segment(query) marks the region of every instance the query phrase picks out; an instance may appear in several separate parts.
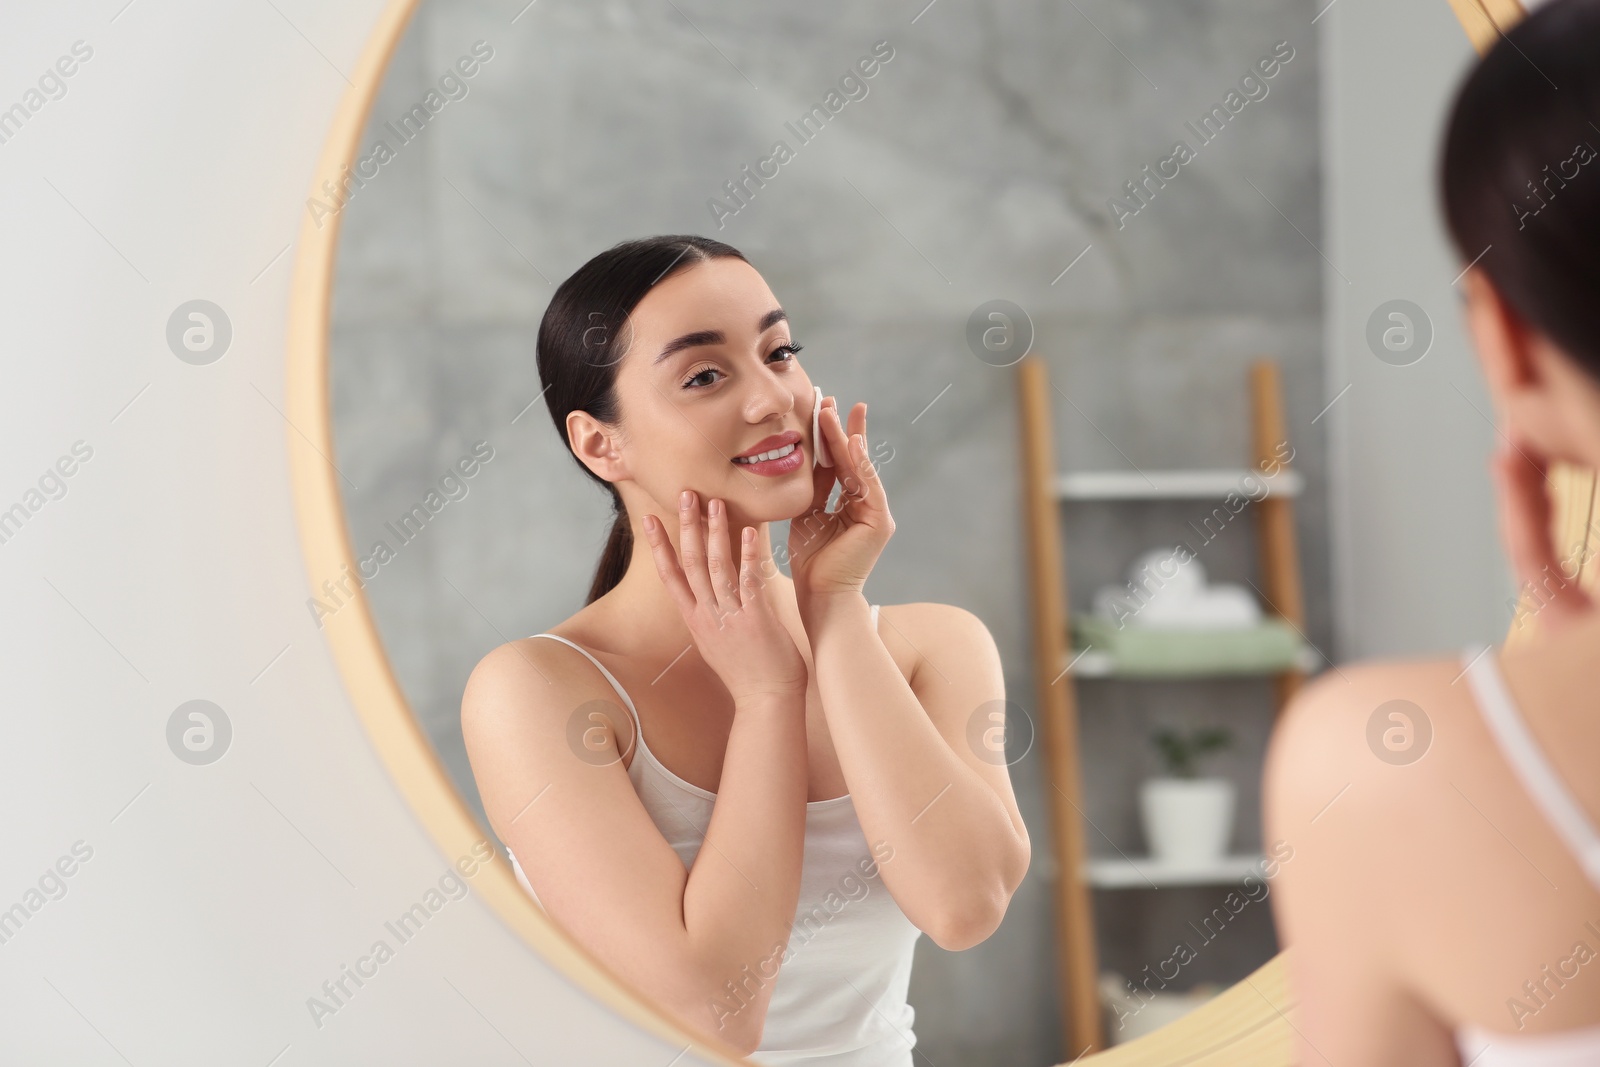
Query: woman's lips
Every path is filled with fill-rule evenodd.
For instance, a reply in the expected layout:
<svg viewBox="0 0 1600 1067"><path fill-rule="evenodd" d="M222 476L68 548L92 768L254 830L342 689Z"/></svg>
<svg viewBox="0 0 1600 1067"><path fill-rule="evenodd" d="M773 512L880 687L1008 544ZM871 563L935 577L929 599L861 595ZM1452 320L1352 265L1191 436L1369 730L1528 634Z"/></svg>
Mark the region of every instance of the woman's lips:
<svg viewBox="0 0 1600 1067"><path fill-rule="evenodd" d="M774 477L790 473L800 468L805 460L802 445L797 443L787 455L754 463L737 462L734 464L742 469L765 476Z"/></svg>

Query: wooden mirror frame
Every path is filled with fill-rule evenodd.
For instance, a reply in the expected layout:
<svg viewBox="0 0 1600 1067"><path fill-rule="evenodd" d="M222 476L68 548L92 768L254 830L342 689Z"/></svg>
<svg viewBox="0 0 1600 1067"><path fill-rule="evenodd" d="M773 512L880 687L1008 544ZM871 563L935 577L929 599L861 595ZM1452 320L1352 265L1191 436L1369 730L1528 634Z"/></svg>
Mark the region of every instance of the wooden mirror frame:
<svg viewBox="0 0 1600 1067"><path fill-rule="evenodd" d="M329 371L331 292L342 213L335 213L320 228L309 215L302 222L292 277L286 355L286 396L291 488L311 588L358 570L335 470ZM366 731L398 789L444 857L467 854L486 834L453 784L398 685L363 590L357 587L347 607L323 620L326 637L347 690ZM1283 952L1190 1014L1150 1035L1076 1061L1101 1067L1129 1064L1250 1067L1283 1067L1293 1061L1292 1003ZM474 886L484 901L534 952L572 983L642 1028L721 1067L752 1067L732 1046L707 1044L585 951L531 901L498 851L495 861L482 867ZM337 110L309 189L320 198L324 179L339 186L343 172L357 157L358 145L394 51L422 0L388 0ZM1595 473L1560 467L1554 473L1560 543L1573 543L1587 535L1594 508ZM1449 0L1479 52L1525 13L1515 0ZM1522 639L1527 630L1518 628L1507 639Z"/></svg>

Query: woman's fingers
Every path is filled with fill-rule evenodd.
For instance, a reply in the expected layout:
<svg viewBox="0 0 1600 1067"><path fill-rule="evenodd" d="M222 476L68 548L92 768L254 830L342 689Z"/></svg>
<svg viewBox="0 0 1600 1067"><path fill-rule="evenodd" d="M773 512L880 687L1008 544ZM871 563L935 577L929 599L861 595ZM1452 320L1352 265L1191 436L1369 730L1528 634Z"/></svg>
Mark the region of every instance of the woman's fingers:
<svg viewBox="0 0 1600 1067"><path fill-rule="evenodd" d="M712 586L707 569L706 553L697 494L690 490L684 490L680 497L680 531L679 554L686 578L699 604L714 605L718 603L718 597Z"/></svg>
<svg viewBox="0 0 1600 1067"><path fill-rule="evenodd" d="M728 524L726 502L714 497L708 504L708 531L707 566L710 583L716 596L716 602L721 613L728 613L739 609L739 598L737 564L729 547Z"/></svg>
<svg viewBox="0 0 1600 1067"><path fill-rule="evenodd" d="M850 447L848 437L839 419L836 399L829 397L831 403L825 408L821 418L824 433L828 440L831 453L834 460L834 474L842 487L840 509L845 505L844 497L860 491L851 475L856 465ZM857 418L853 410L851 417L852 421Z"/></svg>
<svg viewBox="0 0 1600 1067"><path fill-rule="evenodd" d="M763 579L759 573L756 559L755 532L753 527L746 526L741 529L739 544L740 555L739 576L739 589L741 605L749 607L757 603L761 594Z"/></svg>
<svg viewBox="0 0 1600 1067"><path fill-rule="evenodd" d="M1558 557L1552 537L1551 522L1553 511L1548 489L1548 466L1542 456L1531 456L1514 447L1505 447L1495 453L1494 472L1502 494L1501 525L1508 553L1521 586L1530 587L1535 600L1535 611L1553 611L1555 619L1589 608L1589 598L1571 578L1575 578L1577 568L1567 568Z"/></svg>
<svg viewBox="0 0 1600 1067"><path fill-rule="evenodd" d="M1543 463L1537 463L1512 448L1504 448L1496 454L1497 474L1504 496L1502 524L1513 565L1519 580L1536 582L1539 574L1553 559L1549 533L1550 504L1545 489L1547 470Z"/></svg>
<svg viewBox="0 0 1600 1067"><path fill-rule="evenodd" d="M887 513L886 493L875 467L871 462L866 444L866 402L860 402L853 407L849 417L850 433L846 436L836 417L832 420L840 446L835 454L843 457L839 467L850 474L844 479L844 491L849 497L849 501L841 500L841 508L859 501L872 511L880 510Z"/></svg>
<svg viewBox="0 0 1600 1067"><path fill-rule="evenodd" d="M659 574L664 584L686 618L695 610L696 600L675 555L673 547L657 517L647 514L641 521Z"/></svg>

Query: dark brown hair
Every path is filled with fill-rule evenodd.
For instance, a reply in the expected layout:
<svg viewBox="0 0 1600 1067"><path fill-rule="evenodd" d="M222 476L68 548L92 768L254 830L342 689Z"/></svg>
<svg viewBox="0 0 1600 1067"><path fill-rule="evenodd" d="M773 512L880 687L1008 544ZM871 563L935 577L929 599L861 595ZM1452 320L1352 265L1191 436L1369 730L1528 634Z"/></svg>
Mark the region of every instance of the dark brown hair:
<svg viewBox="0 0 1600 1067"><path fill-rule="evenodd" d="M619 243L588 260L557 288L541 320L536 343L538 371L556 431L583 472L611 493L614 516L608 538L584 604L592 603L616 585L625 573L633 548L632 531L623 501L613 485L594 473L574 454L565 424L569 412L583 410L602 423L617 425L621 418L615 386L617 367L629 347L628 317L654 285L689 266L717 257L745 258L735 247L697 235L658 235Z"/></svg>
<svg viewBox="0 0 1600 1067"><path fill-rule="evenodd" d="M1440 164L1442 202L1450 234L1464 262L1476 259L1495 288L1520 317L1550 339L1596 379L1600 379L1600 145L1600 0L1550 0L1509 30L1470 71L1458 91L1447 126Z"/></svg>

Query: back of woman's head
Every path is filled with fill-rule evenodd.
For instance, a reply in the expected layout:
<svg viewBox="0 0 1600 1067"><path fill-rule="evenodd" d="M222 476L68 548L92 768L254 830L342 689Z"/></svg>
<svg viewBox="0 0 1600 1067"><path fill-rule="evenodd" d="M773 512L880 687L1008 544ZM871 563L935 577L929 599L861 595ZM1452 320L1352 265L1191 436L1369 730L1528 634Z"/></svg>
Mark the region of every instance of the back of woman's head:
<svg viewBox="0 0 1600 1067"><path fill-rule="evenodd" d="M615 586L625 573L632 551L632 530L623 502L615 487L594 473L573 453L566 422L571 411L584 411L603 424L618 425L622 420L615 383L619 365L630 343L628 318L643 298L660 281L693 265L714 257L746 258L732 246L698 235L662 235L615 244L586 262L556 289L540 323L536 344L538 370L548 406L558 434L583 472L611 493L614 516L611 530L585 603L591 603Z"/></svg>
<svg viewBox="0 0 1600 1067"><path fill-rule="evenodd" d="M1600 381L1600 192L1600 0L1550 0L1504 34L1468 75L1458 93L1448 122L1441 162L1442 200L1448 227L1463 262L1476 260L1499 294L1522 319L1552 341Z"/></svg>

